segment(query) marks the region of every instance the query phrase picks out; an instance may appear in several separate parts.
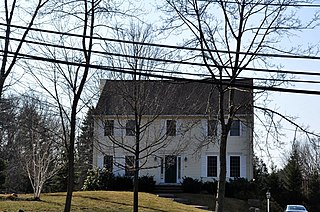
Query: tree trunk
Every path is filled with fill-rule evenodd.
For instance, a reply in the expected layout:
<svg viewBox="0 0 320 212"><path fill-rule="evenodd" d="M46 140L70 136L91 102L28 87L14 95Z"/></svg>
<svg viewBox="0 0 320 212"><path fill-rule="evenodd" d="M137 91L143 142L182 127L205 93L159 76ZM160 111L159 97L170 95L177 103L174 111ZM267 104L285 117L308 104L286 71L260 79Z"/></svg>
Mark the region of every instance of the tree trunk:
<svg viewBox="0 0 320 212"><path fill-rule="evenodd" d="M5 78L2 76L0 76L0 101L2 98L2 91L3 93L4 82Z"/></svg>
<svg viewBox="0 0 320 212"><path fill-rule="evenodd" d="M221 138L220 149L219 159L220 161L220 171L218 185L217 190L215 211L218 212L223 212L224 208L225 187L226 181L226 153L227 139L227 135L229 135L225 132L223 132L220 137Z"/></svg>
<svg viewBox="0 0 320 212"><path fill-rule="evenodd" d="M139 169L140 145L140 118L137 112L135 112L135 141L136 145L135 150L135 155L134 174L134 184L133 188L134 198L134 203L133 210L134 212L138 212L138 205L139 199L138 201L139 183ZM137 89L135 85L135 91L134 96L135 94L135 99L137 99ZM135 100L135 111L137 111L137 100Z"/></svg>
<svg viewBox="0 0 320 212"><path fill-rule="evenodd" d="M67 153L68 161L68 172L67 189L67 193L65 207L64 211L66 212L70 212L71 208L72 195L74 186L74 148L75 134L76 118L76 114L77 100L75 100L72 109L71 119L70 123L71 127L70 136L70 141Z"/></svg>
<svg viewBox="0 0 320 212"><path fill-rule="evenodd" d="M138 189L139 181L138 183L139 177L139 163L138 158L136 153L135 161L135 165L134 178L133 187L134 201L134 205L133 209L134 212L138 212L138 197L139 187Z"/></svg>

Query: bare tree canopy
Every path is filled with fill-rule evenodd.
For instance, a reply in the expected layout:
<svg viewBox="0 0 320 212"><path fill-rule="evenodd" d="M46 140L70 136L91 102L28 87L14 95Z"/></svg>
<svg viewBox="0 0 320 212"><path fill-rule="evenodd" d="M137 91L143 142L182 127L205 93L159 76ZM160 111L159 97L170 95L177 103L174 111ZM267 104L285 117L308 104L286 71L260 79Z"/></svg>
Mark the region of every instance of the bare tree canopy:
<svg viewBox="0 0 320 212"><path fill-rule="evenodd" d="M262 1L199 1L195 0L189 1L171 0L167 0L162 9L167 15L166 24L164 29L168 30L172 33L176 31L186 33L191 36L185 40L185 45L201 48L201 54L195 54L194 58L201 61L206 64L206 69L215 83L221 84L222 80L229 80L230 92L226 94L226 89L218 86L220 97L219 101L223 103L225 98L229 99L230 104L226 105L220 104L220 108L219 120L221 124L222 130L220 149L220 163L221 169L216 200L216 211L219 212L223 211L223 202L225 190L226 168L226 153L227 135L230 129L231 124L235 117L235 113L234 100L235 80L242 77L252 77L254 73L248 73L247 68L251 68L260 67L269 68L274 66L271 60L263 56L265 53L279 53L296 54L298 51L283 49L280 42L285 36L289 36L292 31L298 30L311 29L315 27L319 24L319 19L317 15L306 22L302 22L296 14L296 10L292 6L301 3L297 1L270 1L266 3ZM285 75L281 74L276 74L267 77L262 83L266 83L270 87L284 83ZM271 80L281 78L283 81Z"/></svg>
<svg viewBox="0 0 320 212"><path fill-rule="evenodd" d="M4 13L4 16L2 16L5 22L1 24L1 31L4 31L5 36L2 37L3 39L0 44L1 52L1 56L0 83L0 98L1 98L5 85L5 82L9 75L14 69L15 64L20 58L19 54L22 50L28 34L31 28L37 22L36 19L44 6L49 0L39 0L31 1L26 4L19 1L12 1L4 0L0 5L1 9L3 7L2 13ZM18 30L12 27L13 23L14 24L18 22L22 23L27 27L24 29ZM13 77L13 82L17 80L21 76L17 75L19 77Z"/></svg>

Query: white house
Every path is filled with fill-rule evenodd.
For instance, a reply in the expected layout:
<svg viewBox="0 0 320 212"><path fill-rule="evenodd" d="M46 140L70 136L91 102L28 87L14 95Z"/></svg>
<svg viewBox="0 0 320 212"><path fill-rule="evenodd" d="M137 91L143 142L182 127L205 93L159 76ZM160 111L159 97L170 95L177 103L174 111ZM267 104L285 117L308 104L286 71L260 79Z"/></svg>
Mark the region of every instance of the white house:
<svg viewBox="0 0 320 212"><path fill-rule="evenodd" d="M135 81L113 80L102 80L100 97L95 109L94 122L94 139L93 162L96 167L105 167L117 175L133 175L132 169L136 151L139 151L140 176L153 176L157 184L166 183L180 183L185 176L199 179L203 181L217 180L219 175L219 142L220 128L216 117L219 111L218 102L218 93L215 85L197 82L184 82L156 80ZM238 109L228 137L227 154L227 178L233 178L243 177L250 180L253 176L253 128L252 89L236 89L235 104ZM240 80L236 82L252 86L252 80Z"/></svg>

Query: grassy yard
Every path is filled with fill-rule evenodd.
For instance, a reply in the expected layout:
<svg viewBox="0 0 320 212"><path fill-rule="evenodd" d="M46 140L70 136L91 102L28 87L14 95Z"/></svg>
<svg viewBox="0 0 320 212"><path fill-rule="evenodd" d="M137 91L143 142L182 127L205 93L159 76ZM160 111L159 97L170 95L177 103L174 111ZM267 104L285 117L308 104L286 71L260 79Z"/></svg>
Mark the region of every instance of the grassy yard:
<svg viewBox="0 0 320 212"><path fill-rule="evenodd" d="M204 205L209 207L209 210L213 211L215 208L214 196L209 194L192 194L183 193L179 194L176 194L176 196L183 199L187 199L188 201L187 203L189 204ZM224 212L239 212L248 211L249 207L249 206L246 201L241 200L232 198L225 198Z"/></svg>
<svg viewBox="0 0 320 212"><path fill-rule="evenodd" d="M133 196L132 192L97 191L87 192L74 192L71 211L75 212L80 211L85 211L122 212L132 212ZM7 200L5 195L0 195L0 211L12 212L16 212L20 209L26 212L64 211L65 193L50 193L48 194L42 194L41 201L31 201L28 199L32 198L32 195L19 195L16 200ZM155 195L146 193L139 193L139 211L144 212L158 211L166 212L173 211L179 212L183 211L190 212L200 212L204 210L195 209L189 206L177 203L169 199L161 198Z"/></svg>
<svg viewBox="0 0 320 212"><path fill-rule="evenodd" d="M133 196L132 192L97 191L88 191L84 192L74 192L73 196L72 207L72 212L83 211L120 212L132 211L133 200ZM8 195L0 195L0 212L16 212L20 209L25 212L63 211L65 200L65 193L50 193L41 195L41 201L29 201L33 196L30 194L24 195L20 195L14 200L7 200ZM169 199L161 198L155 195L146 193L139 193L139 211L144 212L160 211L161 212L203 212L203 210L193 208L193 207L175 202ZM214 208L213 195L203 194L190 194L182 193L177 195L177 197L188 200L188 204L201 205L209 206L211 212ZM226 198L225 203L225 212L241 212L249 210L246 201L241 200Z"/></svg>

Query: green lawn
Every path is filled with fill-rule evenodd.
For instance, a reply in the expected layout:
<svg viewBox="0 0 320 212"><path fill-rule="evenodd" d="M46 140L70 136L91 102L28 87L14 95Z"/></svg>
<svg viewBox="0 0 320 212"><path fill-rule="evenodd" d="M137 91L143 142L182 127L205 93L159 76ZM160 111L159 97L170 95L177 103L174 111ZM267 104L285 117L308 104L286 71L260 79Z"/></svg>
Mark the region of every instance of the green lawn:
<svg viewBox="0 0 320 212"><path fill-rule="evenodd" d="M132 192L95 191L84 192L74 192L71 211L75 212L85 211L122 212L132 212L133 196ZM65 193L49 193L47 194L42 194L41 201L31 201L27 199L32 198L32 195L19 195L17 200L7 200L5 195L0 196L0 211L13 212L17 212L21 208L24 212L53 211L63 211L65 200ZM183 204L177 203L169 199L161 198L155 195L146 193L139 193L139 211L144 212L154 211L167 212L165 211L179 212L183 211L188 212L199 212L204 211Z"/></svg>

